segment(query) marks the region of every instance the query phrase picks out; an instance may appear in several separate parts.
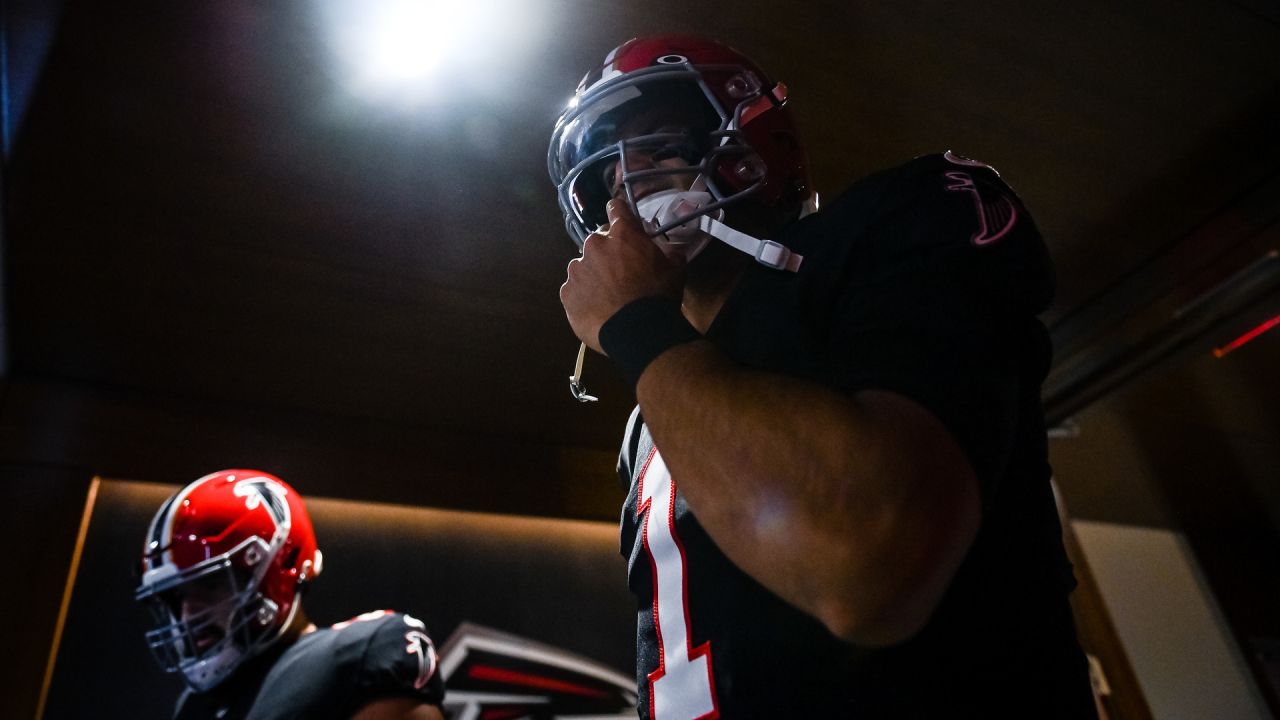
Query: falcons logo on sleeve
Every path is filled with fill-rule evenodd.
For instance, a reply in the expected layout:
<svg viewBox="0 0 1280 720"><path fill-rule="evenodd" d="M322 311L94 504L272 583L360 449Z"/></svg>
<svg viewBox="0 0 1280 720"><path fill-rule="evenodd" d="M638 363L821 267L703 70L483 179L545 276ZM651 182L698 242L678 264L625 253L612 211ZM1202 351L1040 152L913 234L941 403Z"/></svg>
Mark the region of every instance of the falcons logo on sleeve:
<svg viewBox="0 0 1280 720"><path fill-rule="evenodd" d="M979 247L996 242L1002 238L1014 227L1019 215L1017 204L998 183L993 183L979 175L964 171L945 172L947 180L946 191L969 193L973 200L977 222L977 229L970 238L972 244ZM988 165L947 151L943 156L946 160L958 166L988 169L998 177L998 173Z"/></svg>
<svg viewBox="0 0 1280 720"><path fill-rule="evenodd" d="M435 673L438 665L438 657L434 646L430 638L425 631L425 625L421 621L407 614L403 616L404 622L412 628L405 633L406 647L406 652L416 656L418 663L418 673L414 683L415 690L423 688Z"/></svg>

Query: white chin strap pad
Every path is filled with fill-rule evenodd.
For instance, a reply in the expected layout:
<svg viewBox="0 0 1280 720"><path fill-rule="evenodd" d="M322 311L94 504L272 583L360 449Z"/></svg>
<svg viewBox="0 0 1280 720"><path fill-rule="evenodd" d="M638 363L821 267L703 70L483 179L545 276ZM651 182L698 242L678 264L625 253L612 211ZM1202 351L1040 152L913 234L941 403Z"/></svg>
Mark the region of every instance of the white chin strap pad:
<svg viewBox="0 0 1280 720"><path fill-rule="evenodd" d="M736 230L723 223L724 211L719 210L688 221L667 231L664 236L654 236L654 241L665 250L677 252L690 261L702 251L713 237L730 246L753 257L760 263L770 268L794 272L798 270L803 257L775 241L759 239ZM694 213L700 208L714 201L708 192L694 191L666 190L642 198L637 204L638 215L649 231Z"/></svg>

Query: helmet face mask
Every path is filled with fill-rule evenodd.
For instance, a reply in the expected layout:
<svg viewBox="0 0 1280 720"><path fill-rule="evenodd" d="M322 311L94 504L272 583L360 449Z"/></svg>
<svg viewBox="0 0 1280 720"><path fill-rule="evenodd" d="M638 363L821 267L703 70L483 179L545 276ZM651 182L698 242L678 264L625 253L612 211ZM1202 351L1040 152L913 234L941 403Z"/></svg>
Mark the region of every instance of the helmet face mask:
<svg viewBox="0 0 1280 720"><path fill-rule="evenodd" d="M752 62L726 46L700 38L662 36L629 41L612 52L603 67L587 76L557 124L548 151L548 167L570 237L581 247L587 235L607 223L604 206L616 193L624 196L655 239L676 227L697 227L692 221L703 215L723 216L723 210L745 202L785 208L793 204L797 212L810 194L806 164L785 106L785 87L768 85ZM686 203L689 213L641 212L643 198L663 189L706 193L705 203ZM610 169L621 165L621 187L611 186ZM646 215L664 215L662 223Z"/></svg>
<svg viewBox="0 0 1280 720"><path fill-rule="evenodd" d="M692 185L706 173L704 163L714 135L722 131L727 122L707 100L699 84L692 77L665 78L661 72L633 79L582 100L577 113L565 122L558 135L558 148L554 166L566 176L560 186L562 208L566 209L571 235L580 239L607 222L604 205L615 195L614 169L619 168L623 188L633 203L642 192L636 185ZM676 157L683 162L658 168L657 163ZM635 165L638 157L646 158L649 162Z"/></svg>
<svg viewBox="0 0 1280 720"><path fill-rule="evenodd" d="M155 626L144 637L163 671L181 674L190 688L201 693L225 681L239 666L281 638L298 611L303 583L320 572L320 555L305 507L295 492L275 477L254 471L225 471L206 476L179 491L163 505L151 523L142 563L143 576L135 596L152 610Z"/></svg>
<svg viewBox="0 0 1280 720"><path fill-rule="evenodd" d="M170 672L181 672L192 687L198 691L207 690L222 681L242 660L252 656L272 638L271 631L278 607L258 590L269 547L257 537L245 541L237 550L185 570L163 582L139 591L139 599L145 601L152 611L156 626L145 635L147 643L160 666Z"/></svg>

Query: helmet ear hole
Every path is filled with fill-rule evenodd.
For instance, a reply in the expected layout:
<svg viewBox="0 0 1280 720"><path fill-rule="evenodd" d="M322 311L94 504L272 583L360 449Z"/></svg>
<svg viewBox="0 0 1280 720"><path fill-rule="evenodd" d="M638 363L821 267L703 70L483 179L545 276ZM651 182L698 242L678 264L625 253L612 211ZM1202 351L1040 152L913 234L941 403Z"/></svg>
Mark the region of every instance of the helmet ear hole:
<svg viewBox="0 0 1280 720"><path fill-rule="evenodd" d="M746 71L734 75L726 82L725 91L729 97L739 100L759 94L761 86L760 82L753 72Z"/></svg>
<svg viewBox="0 0 1280 720"><path fill-rule="evenodd" d="M764 178L767 172L767 168L760 156L756 154L752 153L738 160L734 167L734 174L737 179L744 183L750 183Z"/></svg>

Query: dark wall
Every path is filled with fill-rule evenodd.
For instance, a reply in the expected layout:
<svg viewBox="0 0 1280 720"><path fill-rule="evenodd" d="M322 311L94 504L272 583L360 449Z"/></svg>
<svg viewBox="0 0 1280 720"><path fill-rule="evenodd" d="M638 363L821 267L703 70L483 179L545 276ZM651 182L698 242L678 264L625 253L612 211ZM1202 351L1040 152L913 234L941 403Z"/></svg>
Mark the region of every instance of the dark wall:
<svg viewBox="0 0 1280 720"><path fill-rule="evenodd" d="M612 523L559 520L460 512L313 498L308 501L326 565L304 604L316 624L327 625L369 610L388 608L410 612L425 622L439 647L463 621L498 629L588 657L629 675L633 664L634 605L626 592L625 567L617 552L616 528ZM57 658L45 718L166 718L182 682L159 672L143 644L147 612L132 601L135 579L132 571L150 517L175 486L104 480L99 486Z"/></svg>
<svg viewBox="0 0 1280 720"><path fill-rule="evenodd" d="M62 599L91 479L90 473L58 467L0 462L0 544L5 562L6 578L0 588L0 613L9 620L0 625L0 644L10 659L0 676L0 718L30 718L35 715Z"/></svg>

